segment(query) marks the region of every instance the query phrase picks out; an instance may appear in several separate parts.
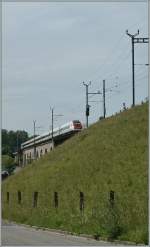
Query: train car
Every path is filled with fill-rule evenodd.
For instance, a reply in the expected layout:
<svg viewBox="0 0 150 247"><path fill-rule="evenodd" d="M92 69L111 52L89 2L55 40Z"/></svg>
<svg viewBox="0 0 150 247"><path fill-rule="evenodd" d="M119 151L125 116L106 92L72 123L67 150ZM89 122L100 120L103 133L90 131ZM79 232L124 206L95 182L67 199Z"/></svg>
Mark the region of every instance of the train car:
<svg viewBox="0 0 150 247"><path fill-rule="evenodd" d="M25 165L29 163L31 163L32 160L40 158L40 157L54 149L53 148L55 144L55 146L59 145L72 136L77 132L81 131L83 127L80 121L78 120L72 120L72 121L53 129L53 133L52 134L52 130L36 137L29 140L21 144L22 160L22 164Z"/></svg>
<svg viewBox="0 0 150 247"><path fill-rule="evenodd" d="M59 127L53 129L53 138L59 137L59 136L75 132L81 131L83 127L80 121L78 120L73 120ZM52 130L49 132L47 132L43 134L29 140L21 144L21 149L24 149L33 145L33 144L37 145L43 142L49 141L52 137Z"/></svg>
<svg viewBox="0 0 150 247"><path fill-rule="evenodd" d="M73 126L73 130L78 130L78 131L82 129L83 128L81 122L78 120L73 120L71 123L72 128Z"/></svg>
<svg viewBox="0 0 150 247"><path fill-rule="evenodd" d="M55 132L59 131L63 132L72 131L78 131L82 129L82 125L80 121L78 120L75 120L71 121L63 125L59 128L60 129Z"/></svg>

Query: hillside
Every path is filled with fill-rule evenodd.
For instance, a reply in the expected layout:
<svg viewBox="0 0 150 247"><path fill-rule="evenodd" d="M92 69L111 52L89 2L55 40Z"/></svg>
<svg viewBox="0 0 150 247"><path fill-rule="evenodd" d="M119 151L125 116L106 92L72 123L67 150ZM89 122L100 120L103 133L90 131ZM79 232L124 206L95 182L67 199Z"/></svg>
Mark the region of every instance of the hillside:
<svg viewBox="0 0 150 247"><path fill-rule="evenodd" d="M27 224L66 230L73 232L91 234L96 237L113 238L134 241L138 243L147 243L148 239L148 103L142 105L123 112L117 115L98 122L87 129L68 140L53 151L34 163L25 167L22 171L3 182L2 189L2 213L4 218ZM80 192L84 192L84 210L80 212ZM33 208L33 192L38 192L38 198L37 207ZM17 200L17 192L21 190L21 203L19 204ZM58 201L56 197L56 209L54 206L54 192L58 192ZM114 191L114 200L109 201L110 195L110 191ZM10 194L9 203L7 201L7 191Z"/></svg>

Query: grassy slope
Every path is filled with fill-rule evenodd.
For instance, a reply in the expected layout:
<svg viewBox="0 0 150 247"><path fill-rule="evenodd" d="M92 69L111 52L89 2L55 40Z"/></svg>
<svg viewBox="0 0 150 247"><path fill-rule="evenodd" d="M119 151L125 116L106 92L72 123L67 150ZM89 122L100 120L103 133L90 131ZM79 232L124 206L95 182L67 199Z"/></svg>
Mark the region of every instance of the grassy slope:
<svg viewBox="0 0 150 247"><path fill-rule="evenodd" d="M107 119L99 122L93 125L88 129L72 138L38 161L26 167L19 173L14 175L4 182L2 187L3 195L3 217L7 218L20 222L53 228L58 228L80 233L85 233L107 237L111 237L140 242L147 243L148 207L148 104L144 104ZM85 208L84 213L82 216L79 209L79 191L83 191L85 195ZM38 208L32 208L32 197L33 191L39 191ZM115 201L114 208L111 208L109 202L109 194L110 190L115 191ZM59 207L56 211L54 207L53 198L54 191L57 191L59 196ZM21 205L17 205L17 190L23 191L23 200ZM6 191L10 191L10 206L6 202Z"/></svg>

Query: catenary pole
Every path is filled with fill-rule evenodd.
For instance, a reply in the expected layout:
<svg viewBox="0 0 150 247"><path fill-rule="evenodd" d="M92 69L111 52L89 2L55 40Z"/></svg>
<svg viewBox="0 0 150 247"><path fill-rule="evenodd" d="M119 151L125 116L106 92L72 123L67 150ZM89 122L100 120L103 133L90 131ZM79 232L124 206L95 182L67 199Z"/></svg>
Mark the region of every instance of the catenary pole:
<svg viewBox="0 0 150 247"><path fill-rule="evenodd" d="M88 121L89 113L89 109L88 96L88 88L90 84L91 86L91 82L90 81L87 85L84 81L83 84L86 88L86 126L88 129Z"/></svg>
<svg viewBox="0 0 150 247"><path fill-rule="evenodd" d="M36 151L35 138L35 130L36 126L35 128L36 120L33 120L34 128L34 161L36 158Z"/></svg>
<svg viewBox="0 0 150 247"><path fill-rule="evenodd" d="M52 139L51 137L51 142L53 146L53 149L55 145L54 138L54 123L55 119L53 118L58 117L64 116L61 114L54 114L54 107L50 107L51 113L51 126L52 134L51 135Z"/></svg>
<svg viewBox="0 0 150 247"><path fill-rule="evenodd" d="M106 112L105 99L105 80L103 80L103 116L105 119Z"/></svg>
<svg viewBox="0 0 150 247"><path fill-rule="evenodd" d="M19 132L17 130L17 160L19 166Z"/></svg>
<svg viewBox="0 0 150 247"><path fill-rule="evenodd" d="M54 148L54 136L53 132L54 128L54 107L50 107L51 113L51 132L52 130L51 137L52 137L51 140L52 145Z"/></svg>
<svg viewBox="0 0 150 247"><path fill-rule="evenodd" d="M51 109L52 115L52 145L54 146L53 134L54 122L54 116L53 118L54 114L53 116L54 112L54 108Z"/></svg>
<svg viewBox="0 0 150 247"><path fill-rule="evenodd" d="M132 106L135 106L135 75L134 60L134 39L138 34L139 36L139 29L136 34L132 35L133 34L128 33L128 30L126 30L126 34L131 38L132 48L132 100L133 98Z"/></svg>

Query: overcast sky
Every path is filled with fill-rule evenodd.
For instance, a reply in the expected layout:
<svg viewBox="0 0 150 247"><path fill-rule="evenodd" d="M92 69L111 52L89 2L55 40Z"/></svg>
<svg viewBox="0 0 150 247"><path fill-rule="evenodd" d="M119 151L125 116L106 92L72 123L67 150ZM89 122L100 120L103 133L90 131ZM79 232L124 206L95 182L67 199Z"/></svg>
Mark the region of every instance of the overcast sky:
<svg viewBox="0 0 150 247"><path fill-rule="evenodd" d="M36 125L43 127L36 131L40 134L49 130L51 123L50 106L54 106L54 113L64 115L56 118L55 127L74 119L78 119L85 123L85 88L82 83L92 81L89 92L95 92L102 89L102 80L106 79L106 88L112 88L117 85L115 92L107 92L106 97L106 112L108 116L120 110L124 101L129 107L132 103L131 39L125 34L127 28L131 34L136 33L138 28L140 31L139 37L148 37L148 3L115 2L113 3L108 2L82 3L6 3L3 2L3 27L2 31L3 37L3 81L2 85L3 89L2 94L3 98L2 113L2 127L9 130L25 130L33 135L33 120L37 120ZM136 88L135 93L136 104L142 101L148 94L148 66L144 66L148 61L148 44L135 44L135 64L142 64L135 66L135 80ZM102 95L91 96L91 100L97 102L91 102L89 122L95 122L103 113Z"/></svg>

